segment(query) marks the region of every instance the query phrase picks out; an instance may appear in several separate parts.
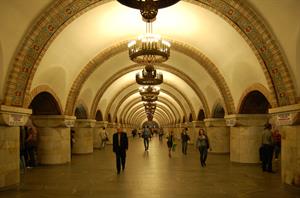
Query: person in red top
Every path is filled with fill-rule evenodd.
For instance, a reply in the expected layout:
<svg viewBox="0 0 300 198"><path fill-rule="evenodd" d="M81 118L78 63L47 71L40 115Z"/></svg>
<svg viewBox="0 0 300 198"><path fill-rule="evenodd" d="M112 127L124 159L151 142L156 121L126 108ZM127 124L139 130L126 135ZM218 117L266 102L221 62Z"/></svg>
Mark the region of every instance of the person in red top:
<svg viewBox="0 0 300 198"><path fill-rule="evenodd" d="M272 134L274 142L274 146L275 160L278 160L278 157L280 153L281 147L281 136L278 130L279 129L275 129Z"/></svg>

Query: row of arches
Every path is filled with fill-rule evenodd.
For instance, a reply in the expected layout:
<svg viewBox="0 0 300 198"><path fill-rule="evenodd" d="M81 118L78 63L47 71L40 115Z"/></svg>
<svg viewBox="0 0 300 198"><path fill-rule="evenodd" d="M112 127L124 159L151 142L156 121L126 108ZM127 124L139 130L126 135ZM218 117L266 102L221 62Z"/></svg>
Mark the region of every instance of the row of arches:
<svg viewBox="0 0 300 198"><path fill-rule="evenodd" d="M44 91L36 95L32 100L29 106L33 111L33 115L61 115L62 113L59 107L58 102L52 94L48 92ZM239 114L267 114L268 110L271 106L266 97L260 92L255 90L247 94L242 101L239 111ZM94 119L97 121L105 121L118 123L118 120L120 123L127 122L121 119L119 121L116 116L114 120L109 112L107 116L103 116L102 112L99 110L97 110L96 115ZM82 104L78 104L75 110L74 114L77 119L88 119L89 115L86 107ZM224 118L225 114L225 109L221 103L217 103L214 107L211 116L213 118ZM191 122L194 120L192 115L190 112L188 120L184 114L182 118L179 118L174 122L179 123ZM200 109L197 117L197 121L202 121L207 117L203 109Z"/></svg>

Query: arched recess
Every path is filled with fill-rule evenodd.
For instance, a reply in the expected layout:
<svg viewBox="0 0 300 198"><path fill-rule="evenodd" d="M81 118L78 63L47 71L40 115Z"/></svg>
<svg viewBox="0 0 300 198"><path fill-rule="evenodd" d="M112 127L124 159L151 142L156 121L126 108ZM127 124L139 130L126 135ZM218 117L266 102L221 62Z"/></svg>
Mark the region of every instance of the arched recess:
<svg viewBox="0 0 300 198"><path fill-rule="evenodd" d="M110 124L112 121L110 112L107 116L107 120Z"/></svg>
<svg viewBox="0 0 300 198"><path fill-rule="evenodd" d="M95 118L96 121L103 121L103 117L101 111L99 110L97 110Z"/></svg>
<svg viewBox="0 0 300 198"><path fill-rule="evenodd" d="M193 121L193 117L191 113L189 116L189 122L192 122Z"/></svg>
<svg viewBox="0 0 300 198"><path fill-rule="evenodd" d="M79 106L78 104L75 110L75 113L76 119L86 119L88 118L88 114L86 108L83 104L79 104Z"/></svg>
<svg viewBox="0 0 300 198"><path fill-rule="evenodd" d="M185 115L184 117L183 115L182 123L185 123L186 121Z"/></svg>
<svg viewBox="0 0 300 198"><path fill-rule="evenodd" d="M225 115L225 111L223 107L220 103L217 103L214 108L213 110L212 117L215 118L224 118Z"/></svg>
<svg viewBox="0 0 300 198"><path fill-rule="evenodd" d="M18 51L16 52L16 56L13 60L12 67L6 87L4 104L14 106L24 106L24 98L28 97L29 91L31 86L31 82L40 61L54 39L67 25L80 16L94 7L107 1L99 0L92 1L88 0L80 1L54 1L35 21L26 33ZM212 11L223 18L239 32L248 43L253 50L260 62L263 68L270 87L273 98L275 99L279 106L294 104L296 100L294 87L286 64L284 60L285 55L281 51L278 43L271 32L269 31L265 22L254 11L249 5L239 0L233 1L213 0L215 1L199 0L194 0L189 2L202 6ZM228 114L233 113L228 110Z"/></svg>
<svg viewBox="0 0 300 198"><path fill-rule="evenodd" d="M197 118L198 121L204 121L205 117L205 114L202 108L201 110L200 108Z"/></svg>
<svg viewBox="0 0 300 198"><path fill-rule="evenodd" d="M35 97L41 93L46 92L50 94L51 96L52 97L53 97L57 104L59 109L60 114L64 114L62 106L59 98L53 90L47 85L42 85L35 87L31 92L29 96L25 102L25 107L28 108L32 102L32 101Z"/></svg>
<svg viewBox="0 0 300 198"><path fill-rule="evenodd" d="M239 111L240 114L267 114L268 112L268 110L271 106L269 102L266 98L261 92L257 91L251 91L250 94L249 92L245 98L244 97Z"/></svg>
<svg viewBox="0 0 300 198"><path fill-rule="evenodd" d="M258 91L262 94L264 95L264 96L270 104L272 108L276 107L274 103L272 103L272 98L270 93L263 85L259 83L256 83L252 85L247 88L243 93L239 101L237 108L237 112L240 112L241 107L244 101L244 100L250 92L257 91Z"/></svg>
<svg viewBox="0 0 300 198"><path fill-rule="evenodd" d="M41 92L34 97L29 106L29 108L31 108L33 112L33 115L61 115L61 111L60 111L58 103L55 99L50 93L46 92Z"/></svg>

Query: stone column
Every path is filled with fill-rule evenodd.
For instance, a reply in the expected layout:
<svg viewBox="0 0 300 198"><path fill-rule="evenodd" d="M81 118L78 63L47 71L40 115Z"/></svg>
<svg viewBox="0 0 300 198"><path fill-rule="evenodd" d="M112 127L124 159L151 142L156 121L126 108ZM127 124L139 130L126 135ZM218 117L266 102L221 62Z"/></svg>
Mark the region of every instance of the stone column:
<svg viewBox="0 0 300 198"><path fill-rule="evenodd" d="M225 119L221 118L210 118L204 120L206 128L206 130L210 143L211 153L229 153L230 151L230 132L229 127L226 126L226 122Z"/></svg>
<svg viewBox="0 0 300 198"><path fill-rule="evenodd" d="M96 148L100 148L102 140L101 142L101 134L103 130L103 127L107 128L107 123L109 122L103 121L97 121L94 128L93 133L93 147Z"/></svg>
<svg viewBox="0 0 300 198"><path fill-rule="evenodd" d="M55 115L42 115L38 116L32 116L32 120L34 124L37 128L38 134L38 146L37 150L38 158L38 162L41 164L53 165L56 164L62 164L70 162L71 158L70 132L70 127L73 127L76 118L75 116Z"/></svg>
<svg viewBox="0 0 300 198"><path fill-rule="evenodd" d="M295 104L297 105L293 105L282 107L270 109L269 111L272 115L273 124L277 125L279 130L281 134L281 166L282 182L288 184L300 187L300 104Z"/></svg>
<svg viewBox="0 0 300 198"><path fill-rule="evenodd" d="M194 135L194 128L193 130L194 127L193 122L188 122L185 126L184 128L188 128L188 134L190 138L189 144L194 144L194 138L195 140ZM181 131L180 133L180 139L181 137Z"/></svg>
<svg viewBox="0 0 300 198"><path fill-rule="evenodd" d="M27 123L29 115L33 112L29 109L19 108L1 105L0 108L0 191L6 189L17 187L20 182L20 172L19 168L20 164L20 130L19 126L23 126Z"/></svg>
<svg viewBox="0 0 300 198"><path fill-rule="evenodd" d="M93 127L95 126L96 122L95 120L89 119L77 119L75 122L74 130L75 130L74 136L75 142L73 145L72 152L74 154L88 154L93 152L93 141L94 131Z"/></svg>
<svg viewBox="0 0 300 198"><path fill-rule="evenodd" d="M259 163L259 147L261 146L262 134L264 128L264 124L268 122L269 117L268 114L235 114L231 115L225 116L227 126L230 126L230 159L232 162L247 163Z"/></svg>
<svg viewBox="0 0 300 198"><path fill-rule="evenodd" d="M109 140L107 143L108 144L112 144L113 139L113 135L116 131L116 124L114 123L108 123L107 126L106 130L107 128L107 133Z"/></svg>
<svg viewBox="0 0 300 198"><path fill-rule="evenodd" d="M192 128L191 133L190 137L191 135L191 140L193 140L193 142L191 143L195 144L195 142L198 137L199 129L201 128L205 128L204 122L202 121L192 121Z"/></svg>

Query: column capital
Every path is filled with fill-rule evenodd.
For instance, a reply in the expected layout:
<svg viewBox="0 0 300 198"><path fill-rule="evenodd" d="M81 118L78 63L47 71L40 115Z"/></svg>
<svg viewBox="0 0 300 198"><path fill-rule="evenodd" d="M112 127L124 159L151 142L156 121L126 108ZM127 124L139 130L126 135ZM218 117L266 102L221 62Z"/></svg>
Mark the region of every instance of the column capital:
<svg viewBox="0 0 300 198"><path fill-rule="evenodd" d="M300 103L297 104L275 108L269 109L269 112L275 120L274 120L278 126L293 125L299 125L300 123Z"/></svg>
<svg viewBox="0 0 300 198"><path fill-rule="evenodd" d="M232 115L227 115L224 117L226 121L226 125L229 126L233 127L236 126L262 126L267 122L269 121L270 116L267 114L230 114Z"/></svg>
<svg viewBox="0 0 300 198"><path fill-rule="evenodd" d="M108 124L108 122L106 121L96 121L95 127L98 128L106 127L104 128L106 128Z"/></svg>
<svg viewBox="0 0 300 198"><path fill-rule="evenodd" d="M76 118L74 127L85 128L91 128L95 127L96 121L97 120L89 119L77 119Z"/></svg>
<svg viewBox="0 0 300 198"><path fill-rule="evenodd" d="M204 121L192 121L192 123L193 127L200 128L200 127L204 127Z"/></svg>
<svg viewBox="0 0 300 198"><path fill-rule="evenodd" d="M27 122L29 117L32 113L32 111L33 110L24 108L8 106L4 105L0 105L0 125L9 126L24 126Z"/></svg>
<svg viewBox="0 0 300 198"><path fill-rule="evenodd" d="M34 124L38 127L44 128L47 127L55 128L56 127L64 127L68 128L69 127L73 127L75 123L76 118L75 116L57 115L35 115L37 116L32 116L32 120Z"/></svg>
<svg viewBox="0 0 300 198"><path fill-rule="evenodd" d="M206 118L208 119L204 119L205 126L208 127L220 127L227 126L226 124L226 120L223 118Z"/></svg>

